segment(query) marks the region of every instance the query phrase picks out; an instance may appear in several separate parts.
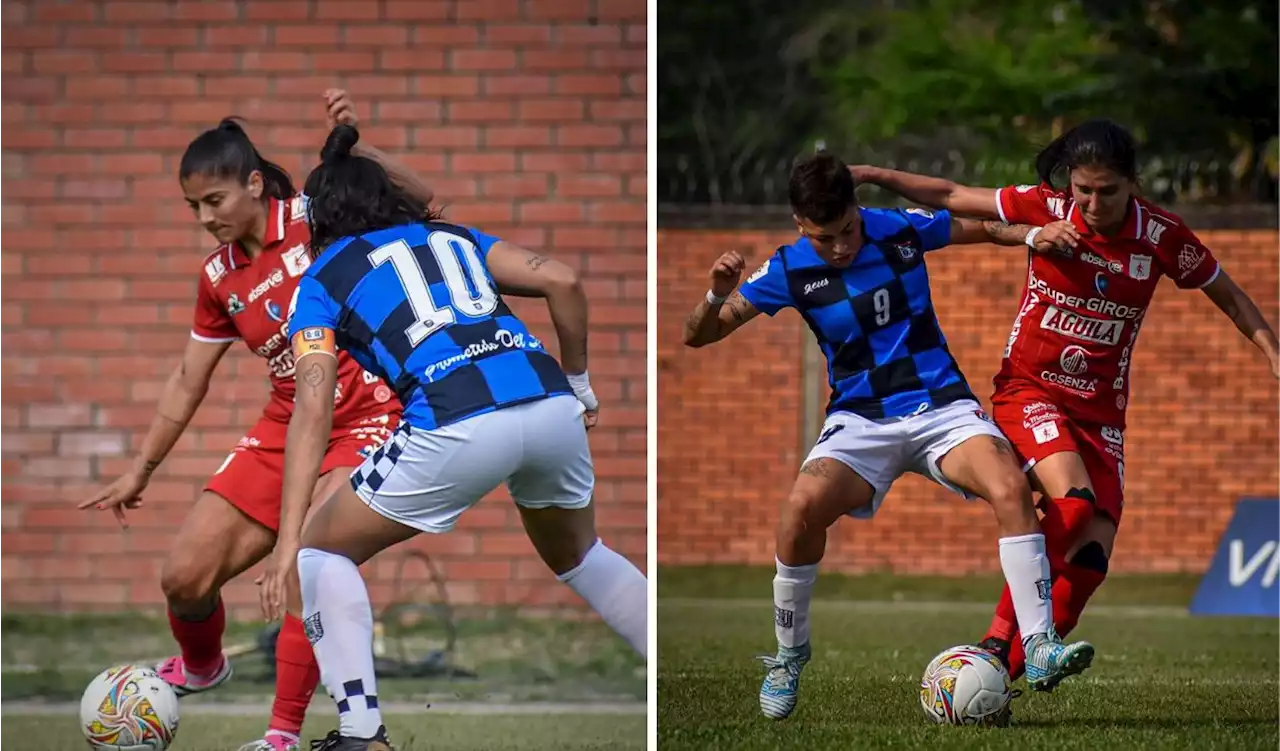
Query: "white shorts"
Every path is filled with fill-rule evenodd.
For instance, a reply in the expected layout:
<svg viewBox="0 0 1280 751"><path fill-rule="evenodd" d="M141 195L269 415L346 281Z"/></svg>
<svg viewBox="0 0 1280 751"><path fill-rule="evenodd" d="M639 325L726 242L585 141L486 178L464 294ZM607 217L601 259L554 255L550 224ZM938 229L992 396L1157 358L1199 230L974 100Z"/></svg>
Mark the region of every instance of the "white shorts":
<svg viewBox="0 0 1280 751"><path fill-rule="evenodd" d="M871 485L875 491L871 505L852 510L848 515L858 518L868 519L874 516L893 482L908 471L920 474L968 498L972 496L946 480L937 464L947 453L966 440L975 436L986 435L1008 442L1008 440L975 400L961 400L915 415L872 420L846 411L832 413L824 424L822 434L806 459L832 458L848 466Z"/></svg>
<svg viewBox="0 0 1280 751"><path fill-rule="evenodd" d="M575 397L560 395L487 413L433 430L414 429L406 423L353 473L350 480L358 496L381 516L425 532L440 533L453 529L463 512L505 482L515 502L524 507L578 509L590 504L594 487L594 471L583 419L584 408Z"/></svg>

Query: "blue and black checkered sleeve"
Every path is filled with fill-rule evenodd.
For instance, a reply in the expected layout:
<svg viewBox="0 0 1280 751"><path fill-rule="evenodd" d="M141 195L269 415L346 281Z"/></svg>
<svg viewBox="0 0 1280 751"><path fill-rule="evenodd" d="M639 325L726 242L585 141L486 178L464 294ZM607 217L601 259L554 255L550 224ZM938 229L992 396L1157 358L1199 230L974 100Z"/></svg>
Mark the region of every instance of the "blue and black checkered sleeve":
<svg viewBox="0 0 1280 751"><path fill-rule="evenodd" d="M300 280L291 303L288 316L290 341L298 331L307 328L325 328L333 330L337 329L341 308L321 282L311 274L306 274Z"/></svg>
<svg viewBox="0 0 1280 751"><path fill-rule="evenodd" d="M747 278L746 282L742 284L739 291L748 302L761 312L771 316L784 309L793 305L786 273L786 269L781 257L782 249L778 250Z"/></svg>
<svg viewBox="0 0 1280 751"><path fill-rule="evenodd" d="M951 243L951 234L952 214L945 210L932 210L913 208L905 210L904 214L911 225L921 238L922 249L926 252L944 247Z"/></svg>

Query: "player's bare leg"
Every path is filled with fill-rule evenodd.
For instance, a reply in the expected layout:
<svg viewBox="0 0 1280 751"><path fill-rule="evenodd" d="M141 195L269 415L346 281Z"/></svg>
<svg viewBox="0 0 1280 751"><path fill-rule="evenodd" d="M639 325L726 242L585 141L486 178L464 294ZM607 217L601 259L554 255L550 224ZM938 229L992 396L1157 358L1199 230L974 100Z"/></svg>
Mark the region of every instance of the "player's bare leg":
<svg viewBox="0 0 1280 751"><path fill-rule="evenodd" d="M181 656L167 659L157 667L157 672L182 696L212 689L231 676L230 664L222 653L222 636L225 626L225 613L219 591L225 583L249 568L269 554L275 543L275 533L250 518L216 493L203 492L175 537L161 574L161 586L166 598L171 629L181 649Z"/></svg>
<svg viewBox="0 0 1280 751"><path fill-rule="evenodd" d="M261 739L243 745L237 751L297 751L300 747L300 735L305 716L319 681L319 668L313 651L304 631L301 619L301 595L297 577L288 581L286 612L275 646L276 686L272 712L267 731ZM313 492L312 509L317 508L320 500L328 498L343 484L349 483L349 477L353 468L340 467L320 477Z"/></svg>
<svg viewBox="0 0 1280 751"><path fill-rule="evenodd" d="M1040 507L1044 514L1042 521L1054 595L1054 625L1060 636L1067 636L1061 625L1067 617L1074 594L1072 583L1061 578L1069 548L1077 543L1095 513L1095 496L1093 486L1082 457L1075 451L1061 451L1038 461L1028 472L1031 487L1042 495ZM979 646L995 654L1006 666L1015 680L1021 676L1025 660L1010 589L1006 583L991 624Z"/></svg>
<svg viewBox="0 0 1280 751"><path fill-rule="evenodd" d="M606 546L598 536L595 525L594 504L579 509L518 507L526 533L541 558L557 577L586 601L616 633L623 637L638 654L647 659L647 623L648 603L646 578L631 562Z"/></svg>
<svg viewBox="0 0 1280 751"><path fill-rule="evenodd" d="M809 460L804 464L781 511L776 541L777 573L774 580L775 631L778 642L777 655L760 657L768 669L759 694L762 713L771 719L784 719L793 712L797 703L800 674L811 657L809 638L809 608L818 565L824 555L828 528L849 512L872 503L875 493L873 486L851 468L834 458L825 457Z"/></svg>
<svg viewBox="0 0 1280 751"><path fill-rule="evenodd" d="M1010 589L1026 653L1028 683L1033 690L1050 691L1064 678L1085 671L1093 660L1094 648L1088 643L1063 644L1054 630L1050 567L1043 534L1033 506L1030 487L1018 464L1012 448L1006 441L983 435L971 438L958 445L939 461L939 469L950 482L988 501L994 510L1001 529L1000 554L1002 568Z"/></svg>
<svg viewBox="0 0 1280 751"><path fill-rule="evenodd" d="M298 560L305 631L319 664L321 679L339 708L339 729L330 733L321 747L326 751L392 751L379 710L372 648L373 619L366 586L357 567L381 551L418 534L418 530L402 525L377 513L361 500L349 483L343 483L316 510L304 528Z"/></svg>

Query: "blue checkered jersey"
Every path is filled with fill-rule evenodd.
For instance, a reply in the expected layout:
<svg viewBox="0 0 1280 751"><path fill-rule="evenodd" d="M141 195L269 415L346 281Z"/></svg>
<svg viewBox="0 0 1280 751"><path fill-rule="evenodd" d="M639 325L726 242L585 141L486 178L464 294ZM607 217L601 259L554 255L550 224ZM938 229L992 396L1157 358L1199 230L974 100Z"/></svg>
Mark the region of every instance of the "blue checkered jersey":
<svg viewBox="0 0 1280 751"><path fill-rule="evenodd" d="M309 268L300 281L290 319L290 340L301 329L320 327L335 330L335 342L368 371L383 378L394 389L404 407L404 420L412 427L429 430L488 412L554 395L574 393L558 363L504 303L485 261L497 238L471 228L438 222L397 226L335 241Z"/></svg>
<svg viewBox="0 0 1280 751"><path fill-rule="evenodd" d="M813 332L827 360L828 378L832 392L827 412L848 411L872 419L916 414L961 399L974 397L947 345L934 312L924 257L926 252L949 244L951 217L947 211L861 209L863 245L848 268L838 269L821 260L807 237L780 248L741 286L741 294L760 311L772 316L784 308L795 308Z"/></svg>

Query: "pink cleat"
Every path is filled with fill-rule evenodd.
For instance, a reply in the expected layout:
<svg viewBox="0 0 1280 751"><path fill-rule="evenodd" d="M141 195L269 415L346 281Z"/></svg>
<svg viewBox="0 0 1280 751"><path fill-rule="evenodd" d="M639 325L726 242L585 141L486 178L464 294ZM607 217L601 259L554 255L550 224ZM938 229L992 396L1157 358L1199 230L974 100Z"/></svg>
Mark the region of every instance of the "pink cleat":
<svg viewBox="0 0 1280 751"><path fill-rule="evenodd" d="M237 751L300 751L300 738L278 731L269 731L262 740L251 742L240 747Z"/></svg>
<svg viewBox="0 0 1280 751"><path fill-rule="evenodd" d="M194 675L188 672L181 657L177 656L165 660L156 667L157 674L173 688L178 697L182 697L210 690L218 686L230 678L232 674L232 670L229 660L224 656L216 672L211 676L207 677Z"/></svg>

